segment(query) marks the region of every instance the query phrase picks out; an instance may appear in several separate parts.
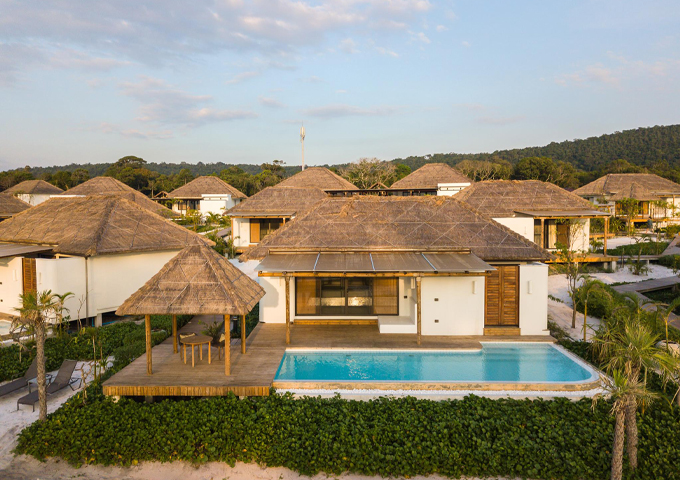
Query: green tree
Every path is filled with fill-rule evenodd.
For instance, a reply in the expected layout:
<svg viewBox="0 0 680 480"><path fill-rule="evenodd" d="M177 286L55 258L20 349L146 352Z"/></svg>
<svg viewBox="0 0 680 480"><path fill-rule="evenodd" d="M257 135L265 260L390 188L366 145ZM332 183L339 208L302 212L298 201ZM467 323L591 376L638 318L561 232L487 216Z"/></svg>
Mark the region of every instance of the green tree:
<svg viewBox="0 0 680 480"><path fill-rule="evenodd" d="M627 230L629 235L633 235L635 231L634 220L640 213L640 204L637 199L629 198L624 198L618 201L617 200L615 207L617 216L625 217Z"/></svg>
<svg viewBox="0 0 680 480"><path fill-rule="evenodd" d="M382 161L376 158L362 158L357 161L349 164L348 166L341 170L341 175L346 179L361 189L367 189L379 183L389 186L395 181L396 175L396 168L393 163Z"/></svg>
<svg viewBox="0 0 680 480"><path fill-rule="evenodd" d="M412 171L410 167L406 165L399 163L395 165L395 180L393 181L397 181L405 177L411 173Z"/></svg>
<svg viewBox="0 0 680 480"><path fill-rule="evenodd" d="M39 400L39 420L44 422L47 418L46 381L45 352L46 322L49 316L53 314L59 309L60 299L49 290L41 292L35 292L29 291L20 295L21 307L16 310L21 314L18 321L29 326L34 330L36 339L37 377Z"/></svg>

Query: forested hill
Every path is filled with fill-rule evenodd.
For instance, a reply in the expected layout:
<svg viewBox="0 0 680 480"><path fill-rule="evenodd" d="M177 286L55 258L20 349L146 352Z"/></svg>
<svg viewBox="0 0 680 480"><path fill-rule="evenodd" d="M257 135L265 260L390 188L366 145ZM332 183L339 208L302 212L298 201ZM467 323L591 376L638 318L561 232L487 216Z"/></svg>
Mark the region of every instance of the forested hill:
<svg viewBox="0 0 680 480"><path fill-rule="evenodd" d="M680 168L680 125L670 125L630 130L584 139L553 142L545 146L496 151L492 153L466 154L451 153L409 157L395 159L394 163L402 163L414 170L426 163L439 162L454 165L464 160L478 160L491 161L506 160L513 164L526 157L550 157L555 161L565 161L584 171L600 170L608 162L619 159L624 159L633 164L648 167L652 166L659 162L667 162L671 168Z"/></svg>

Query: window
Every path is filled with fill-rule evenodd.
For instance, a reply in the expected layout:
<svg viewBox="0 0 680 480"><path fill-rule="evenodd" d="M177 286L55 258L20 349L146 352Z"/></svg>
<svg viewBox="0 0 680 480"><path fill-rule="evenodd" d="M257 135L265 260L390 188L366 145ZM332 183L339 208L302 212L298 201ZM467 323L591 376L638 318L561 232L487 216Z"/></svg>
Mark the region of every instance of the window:
<svg viewBox="0 0 680 480"><path fill-rule="evenodd" d="M342 277L333 277L331 278L296 278L296 315L345 316L391 315L398 315L398 278Z"/></svg>
<svg viewBox="0 0 680 480"><path fill-rule="evenodd" d="M250 243L258 243L269 234L281 227L282 223L282 218L272 218L270 219L250 219Z"/></svg>

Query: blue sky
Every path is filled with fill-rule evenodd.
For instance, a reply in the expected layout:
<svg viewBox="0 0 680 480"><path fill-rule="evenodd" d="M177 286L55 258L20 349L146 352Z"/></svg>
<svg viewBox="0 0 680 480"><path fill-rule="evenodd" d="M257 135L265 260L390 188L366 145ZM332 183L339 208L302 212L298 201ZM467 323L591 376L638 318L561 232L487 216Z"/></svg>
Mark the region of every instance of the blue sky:
<svg viewBox="0 0 680 480"><path fill-rule="evenodd" d="M110 162L126 155L137 155L154 162L195 162L260 163L278 158L291 165L300 163L299 125L303 120L307 133L305 145L307 164L342 163L373 156L383 159L440 152L477 152L544 144L645 126L680 123L680 1L543 1L325 0L316 1L174 0L56 1L0 0L0 170L27 165Z"/></svg>

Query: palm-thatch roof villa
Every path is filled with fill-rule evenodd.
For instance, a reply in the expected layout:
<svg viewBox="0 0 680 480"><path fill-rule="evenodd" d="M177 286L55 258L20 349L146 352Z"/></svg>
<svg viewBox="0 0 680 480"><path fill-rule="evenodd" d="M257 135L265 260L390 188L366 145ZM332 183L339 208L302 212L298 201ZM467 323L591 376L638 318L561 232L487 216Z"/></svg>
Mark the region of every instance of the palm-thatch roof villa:
<svg viewBox="0 0 680 480"><path fill-rule="evenodd" d="M404 195L432 194L443 195L454 195L471 184L472 180L454 168L444 163L429 163L424 165L405 177L393 183L389 189L399 191Z"/></svg>
<svg viewBox="0 0 680 480"><path fill-rule="evenodd" d="M618 216L624 216L618 203L625 199L634 199L638 201L638 214L633 222L646 222L650 220L657 222L662 226L668 223L680 223L680 185L654 174L631 173L627 174L608 174L572 192L607 210L612 214Z"/></svg>
<svg viewBox="0 0 680 480"><path fill-rule="evenodd" d="M247 197L247 196L231 185L216 176L201 176L167 194L166 198L173 200L172 210L180 214L186 214L188 210L195 210L200 212L204 216L209 213L221 215Z"/></svg>
<svg viewBox="0 0 680 480"><path fill-rule="evenodd" d="M232 218L231 236L235 247L239 252L252 245L257 245L265 237L278 229L289 221L307 212L315 205L327 197L326 190L341 190L345 191L358 190L355 186L338 175L323 167L310 167L284 180L273 187L268 187L230 209L225 213Z"/></svg>
<svg viewBox="0 0 680 480"><path fill-rule="evenodd" d="M127 196L119 195L58 196L20 213L0 223L0 313L13 316L19 304L19 294L27 291L46 290L61 294L71 291L75 295L66 302L72 320L93 318L96 325L101 325L104 314L115 311L126 299L184 247L208 242L200 236L130 201Z"/></svg>
<svg viewBox="0 0 680 480"><path fill-rule="evenodd" d="M457 199L464 202L480 213L502 224L531 241L546 249L556 249L558 244L567 245L573 250L588 252L590 248L590 219L595 218L607 219L610 215L597 209L588 201L553 184L536 180L491 180L472 184L457 195ZM569 226L579 224L577 229Z"/></svg>
<svg viewBox="0 0 680 480"><path fill-rule="evenodd" d="M480 214L454 197L444 196L328 197L306 213L249 249L242 256L242 260L262 260L258 267L261 285L267 293L260 303L260 321L291 324L377 324L381 333L410 333L419 335L547 335L547 266L541 262L552 258L548 252L510 229Z"/></svg>
<svg viewBox="0 0 680 480"><path fill-rule="evenodd" d="M111 177L100 176L93 178L62 193L61 196L82 196L117 195L126 198L139 206L166 218L177 217L176 213L162 205L155 202L142 193Z"/></svg>
<svg viewBox="0 0 680 480"><path fill-rule="evenodd" d="M5 194L4 192L0 194L0 221L9 218L14 215L31 207L31 205L17 198L10 194Z"/></svg>
<svg viewBox="0 0 680 480"><path fill-rule="evenodd" d="M52 196L61 194L63 190L43 180L26 180L2 192L5 193L10 194L31 205L37 205L47 200Z"/></svg>

